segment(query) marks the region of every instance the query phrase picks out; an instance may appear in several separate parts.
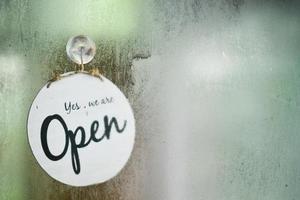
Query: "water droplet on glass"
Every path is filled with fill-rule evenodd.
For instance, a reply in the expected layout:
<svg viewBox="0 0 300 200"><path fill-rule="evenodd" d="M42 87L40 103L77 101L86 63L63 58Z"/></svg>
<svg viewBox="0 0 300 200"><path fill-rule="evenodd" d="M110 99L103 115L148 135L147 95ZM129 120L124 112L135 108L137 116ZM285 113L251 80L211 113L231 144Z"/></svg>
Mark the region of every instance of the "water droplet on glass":
<svg viewBox="0 0 300 200"><path fill-rule="evenodd" d="M94 58L96 51L96 46L94 42L87 36L82 35L78 35L80 36L77 36L70 38L66 46L66 51L69 58L74 62L78 64L84 64L88 63Z"/></svg>

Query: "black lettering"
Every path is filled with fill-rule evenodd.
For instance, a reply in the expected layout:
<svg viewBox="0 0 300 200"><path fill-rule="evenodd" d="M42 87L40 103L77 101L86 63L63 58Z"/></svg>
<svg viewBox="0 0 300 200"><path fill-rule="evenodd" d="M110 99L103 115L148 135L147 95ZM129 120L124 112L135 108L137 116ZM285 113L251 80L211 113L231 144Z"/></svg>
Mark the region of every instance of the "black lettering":
<svg viewBox="0 0 300 200"><path fill-rule="evenodd" d="M104 124L104 131L103 135L99 138L96 137L96 133L98 132L99 124L98 120L93 121L90 128L90 137L86 142L86 133L83 127L79 126L76 128L74 132L68 129L66 124L62 117L58 113L50 116L46 117L42 124L41 129L41 142L42 148L45 154L49 159L53 161L57 161L63 158L67 152L69 144L70 142L71 156L73 170L75 174L79 174L81 170L80 160L79 155L78 149L88 146L91 141L98 142L102 141L106 137L109 141L112 128L114 126L116 131L121 134L125 130L127 122L125 119L122 128L119 127L117 119L113 117L109 120L108 116L104 116L103 120ZM48 128L52 120L56 120L60 122L61 126L63 127L63 131L65 135L65 145L63 151L58 155L53 155L49 149L47 137L48 133ZM80 137L79 143L76 143L76 138Z"/></svg>
<svg viewBox="0 0 300 200"><path fill-rule="evenodd" d="M67 151L69 142L68 136L69 135L65 134L65 145L63 150L61 154L57 155L53 155L50 151L48 144L47 137L49 124L50 124L52 120L58 120L61 124L64 130L64 134L65 133L68 131L67 126L61 116L57 114L49 116L43 121L41 128L41 143L43 150L48 158L51 160L56 161L61 159L62 158L63 158Z"/></svg>

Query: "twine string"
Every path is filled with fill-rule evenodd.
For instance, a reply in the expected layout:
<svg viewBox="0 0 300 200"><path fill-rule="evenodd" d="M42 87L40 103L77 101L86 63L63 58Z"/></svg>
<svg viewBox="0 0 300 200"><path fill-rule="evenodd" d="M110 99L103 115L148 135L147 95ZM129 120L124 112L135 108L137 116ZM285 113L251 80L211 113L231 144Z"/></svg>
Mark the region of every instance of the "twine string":
<svg viewBox="0 0 300 200"><path fill-rule="evenodd" d="M103 81L100 70L96 67L91 67L93 68L88 71L85 71L83 61L83 51L84 47L81 47L80 50L80 65L79 63L80 69L78 70L75 69L74 73L64 74L62 74L56 71L55 69L52 73L52 78L48 81L47 88L49 88L52 83L56 81L60 80L65 77L67 77L73 75L77 73L82 73L87 74L92 76L97 77L102 81Z"/></svg>

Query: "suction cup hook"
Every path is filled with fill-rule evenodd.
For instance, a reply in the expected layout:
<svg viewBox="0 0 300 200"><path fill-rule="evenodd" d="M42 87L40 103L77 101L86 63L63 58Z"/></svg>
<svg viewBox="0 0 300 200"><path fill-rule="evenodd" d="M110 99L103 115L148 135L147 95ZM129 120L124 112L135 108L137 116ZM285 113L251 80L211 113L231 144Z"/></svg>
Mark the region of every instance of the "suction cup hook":
<svg viewBox="0 0 300 200"><path fill-rule="evenodd" d="M81 65L83 71L83 65L90 62L94 57L96 52L96 46L93 40L91 40L88 36L80 35L78 36L76 36L69 39L66 46L66 51L69 58L74 62Z"/></svg>

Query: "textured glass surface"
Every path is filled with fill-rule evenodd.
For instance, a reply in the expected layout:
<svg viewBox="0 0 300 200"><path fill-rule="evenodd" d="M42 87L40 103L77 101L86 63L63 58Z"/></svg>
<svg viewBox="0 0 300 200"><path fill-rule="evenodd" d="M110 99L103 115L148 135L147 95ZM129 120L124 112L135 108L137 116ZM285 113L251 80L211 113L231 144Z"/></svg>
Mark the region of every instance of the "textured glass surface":
<svg viewBox="0 0 300 200"><path fill-rule="evenodd" d="M300 55L300 6L297 1L219 0L88 0L84 1L50 0L2 0L0 5L0 103L2 110L0 117L0 199L139 199L151 200L155 199L172 200L192 199L199 200L246 200L261 199L265 200L300 199L300 160L298 150L300 143ZM31 102L41 86L45 84L53 70L61 72L74 70L74 63L69 61L65 52L65 45L69 38L80 34L89 35L96 42L97 52L95 58L85 67L100 66L107 77L115 82L128 97L133 106L137 122L137 141L129 163L119 176L107 183L85 188L74 188L60 184L50 178L40 169L30 151L26 134L26 118Z"/></svg>

